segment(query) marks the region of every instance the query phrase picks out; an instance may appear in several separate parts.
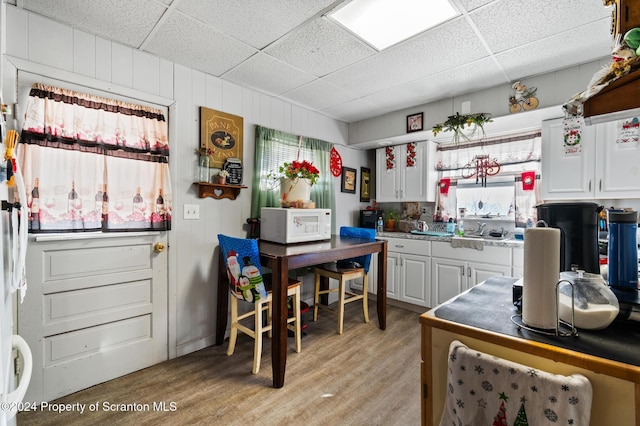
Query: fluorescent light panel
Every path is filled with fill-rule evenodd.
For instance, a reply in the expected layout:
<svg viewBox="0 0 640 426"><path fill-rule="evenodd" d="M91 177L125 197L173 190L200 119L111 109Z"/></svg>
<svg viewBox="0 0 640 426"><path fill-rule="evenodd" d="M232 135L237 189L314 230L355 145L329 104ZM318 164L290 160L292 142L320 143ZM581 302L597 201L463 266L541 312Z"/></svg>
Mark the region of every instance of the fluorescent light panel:
<svg viewBox="0 0 640 426"><path fill-rule="evenodd" d="M352 0L343 6L331 12L327 15L370 45L380 51L426 30L454 17L459 14L447 0Z"/></svg>

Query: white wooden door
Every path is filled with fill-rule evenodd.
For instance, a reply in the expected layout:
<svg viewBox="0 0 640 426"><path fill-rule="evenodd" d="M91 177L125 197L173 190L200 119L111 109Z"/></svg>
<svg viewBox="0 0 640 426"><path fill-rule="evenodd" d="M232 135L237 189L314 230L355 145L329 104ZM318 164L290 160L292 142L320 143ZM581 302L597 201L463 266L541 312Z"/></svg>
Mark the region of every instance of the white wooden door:
<svg viewBox="0 0 640 426"><path fill-rule="evenodd" d="M400 172L399 168L400 156L400 151L399 147L394 147L394 164L393 168L387 168L387 157L385 148L379 148L376 152L376 201L381 202L398 201L398 192L400 184Z"/></svg>
<svg viewBox="0 0 640 426"><path fill-rule="evenodd" d="M395 300L399 300L399 282L400 254L391 252L388 252L386 261L387 263L387 297Z"/></svg>
<svg viewBox="0 0 640 426"><path fill-rule="evenodd" d="M563 199L573 199L592 198L596 184L595 179L595 126L581 126L581 152L573 154L565 152L563 119L543 120L542 128L541 196L544 200Z"/></svg>
<svg viewBox="0 0 640 426"><path fill-rule="evenodd" d="M437 258L431 257L431 263L432 277L431 281L432 293L431 301L433 306L440 304L463 292L466 288L466 283L467 279L465 273L466 262L461 260Z"/></svg>
<svg viewBox="0 0 640 426"><path fill-rule="evenodd" d="M32 381L24 401L48 401L155 364L168 359L167 300L167 249L157 253L154 248L159 243L167 247L166 232L153 233L127 234L108 234L93 238L83 235L39 237L42 241L30 241L27 258L28 293L23 304L18 306L18 332L25 338L32 350L34 363Z"/></svg>
<svg viewBox="0 0 640 426"><path fill-rule="evenodd" d="M626 198L637 198L640 193L640 144L636 142L630 142L624 135L623 125L631 120L620 120L597 125L597 143L598 153L596 166L598 179L596 190L596 197L609 199Z"/></svg>
<svg viewBox="0 0 640 426"><path fill-rule="evenodd" d="M430 274L431 266L429 257L409 254L403 254L401 258L402 265L401 270L401 291L400 300L404 302L410 303L421 306L430 307Z"/></svg>
<svg viewBox="0 0 640 426"><path fill-rule="evenodd" d="M428 164L428 160L435 161L432 159L428 159L427 153L428 151L427 146L428 142L415 143L415 166L407 166L407 160L408 154L407 145L401 145L402 151L402 166L400 192L402 200L411 201L435 201L433 200L428 200L428 186L427 171L429 167L434 168L433 164Z"/></svg>
<svg viewBox="0 0 640 426"><path fill-rule="evenodd" d="M477 263L469 262L467 266L467 289L471 288L476 285L481 283L489 278L497 276L511 276L511 267L509 266L490 264Z"/></svg>

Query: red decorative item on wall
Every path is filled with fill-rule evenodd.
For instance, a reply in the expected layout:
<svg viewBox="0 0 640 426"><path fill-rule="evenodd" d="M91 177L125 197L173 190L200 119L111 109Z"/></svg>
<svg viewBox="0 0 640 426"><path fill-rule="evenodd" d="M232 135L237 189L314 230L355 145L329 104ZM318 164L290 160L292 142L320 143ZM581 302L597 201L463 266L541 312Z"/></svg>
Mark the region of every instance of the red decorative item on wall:
<svg viewBox="0 0 640 426"><path fill-rule="evenodd" d="M416 165L416 144L412 142L413 143L407 143L407 151L406 166L408 167L412 167Z"/></svg>
<svg viewBox="0 0 640 426"><path fill-rule="evenodd" d="M333 146L330 151L330 169L333 176L336 177L340 176L342 172L342 160L340 155L338 151Z"/></svg>

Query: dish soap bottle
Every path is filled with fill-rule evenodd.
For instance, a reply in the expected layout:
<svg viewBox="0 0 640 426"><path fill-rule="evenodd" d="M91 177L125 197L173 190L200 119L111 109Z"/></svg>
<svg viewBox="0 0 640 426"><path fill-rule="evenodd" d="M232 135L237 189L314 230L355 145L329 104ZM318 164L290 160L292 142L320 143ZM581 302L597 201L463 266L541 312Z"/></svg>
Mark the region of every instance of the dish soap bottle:
<svg viewBox="0 0 640 426"><path fill-rule="evenodd" d="M459 220L458 227L458 234L459 236L463 236L464 234L464 227L463 220Z"/></svg>

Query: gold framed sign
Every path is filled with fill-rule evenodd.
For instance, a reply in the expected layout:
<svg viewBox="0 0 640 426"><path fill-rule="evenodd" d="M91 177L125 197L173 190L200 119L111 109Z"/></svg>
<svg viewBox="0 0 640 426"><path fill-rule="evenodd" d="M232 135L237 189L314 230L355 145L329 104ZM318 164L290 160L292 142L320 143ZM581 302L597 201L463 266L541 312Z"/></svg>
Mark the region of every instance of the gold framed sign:
<svg viewBox="0 0 640 426"><path fill-rule="evenodd" d="M229 158L236 158L242 160L243 150L243 117L238 116L218 111L204 107L200 107L200 147L208 150L210 158L210 166L216 168L222 168L225 162Z"/></svg>

